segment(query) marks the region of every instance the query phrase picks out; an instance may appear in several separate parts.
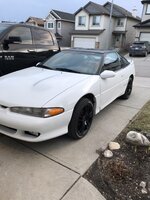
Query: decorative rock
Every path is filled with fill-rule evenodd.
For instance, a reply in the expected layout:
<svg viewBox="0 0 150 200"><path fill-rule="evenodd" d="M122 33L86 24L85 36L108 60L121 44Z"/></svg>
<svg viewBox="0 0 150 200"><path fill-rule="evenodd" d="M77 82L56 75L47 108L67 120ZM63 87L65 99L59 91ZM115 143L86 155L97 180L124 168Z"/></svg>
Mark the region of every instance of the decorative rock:
<svg viewBox="0 0 150 200"><path fill-rule="evenodd" d="M148 192L146 188L144 188L141 190L142 194L147 194Z"/></svg>
<svg viewBox="0 0 150 200"><path fill-rule="evenodd" d="M142 181L141 180L140 186L144 188L146 187L146 182Z"/></svg>
<svg viewBox="0 0 150 200"><path fill-rule="evenodd" d="M109 145L108 145L110 150L116 150L120 149L120 144L116 142L110 142Z"/></svg>
<svg viewBox="0 0 150 200"><path fill-rule="evenodd" d="M128 133L126 137L126 141L132 144L140 146L150 146L150 142L145 136L138 132L132 131L128 132Z"/></svg>
<svg viewBox="0 0 150 200"><path fill-rule="evenodd" d="M149 193L150 191L150 182L148 182L147 186L148 188Z"/></svg>
<svg viewBox="0 0 150 200"><path fill-rule="evenodd" d="M113 153L109 150L105 150L103 154L104 154L104 157L108 158L112 158L113 157Z"/></svg>
<svg viewBox="0 0 150 200"><path fill-rule="evenodd" d="M140 184L140 185L142 188L141 192L143 193L141 194L147 194L148 192L146 188L146 182L142 181Z"/></svg>
<svg viewBox="0 0 150 200"><path fill-rule="evenodd" d="M146 136L149 140L150 138L150 133L146 133Z"/></svg>

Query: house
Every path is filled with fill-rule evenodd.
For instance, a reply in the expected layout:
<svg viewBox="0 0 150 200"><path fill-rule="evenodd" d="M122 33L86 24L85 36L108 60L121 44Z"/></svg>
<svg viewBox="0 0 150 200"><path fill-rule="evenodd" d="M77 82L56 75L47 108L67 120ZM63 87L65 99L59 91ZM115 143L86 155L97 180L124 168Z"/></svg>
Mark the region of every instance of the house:
<svg viewBox="0 0 150 200"><path fill-rule="evenodd" d="M136 40L145 41L149 41L150 43L150 0L144 0L142 1L143 7L142 18L141 22L137 24L134 26L136 30Z"/></svg>
<svg viewBox="0 0 150 200"><path fill-rule="evenodd" d="M127 46L134 41L136 31L133 27L133 24L134 25L140 21L140 19L133 14L121 7L115 4L113 4L113 9L111 21L110 18L111 4L112 3L108 2L103 5L98 4L90 1L89 3L88 3L83 7L76 11L75 16L75 29L72 33L71 42L73 47L97 48L105 48L112 47L123 48Z"/></svg>
<svg viewBox="0 0 150 200"><path fill-rule="evenodd" d="M49 14L48 15L45 20L44 27L49 29L55 34L60 46L70 47L71 43L71 32L73 31L75 22L75 19L73 14L60 11L56 10L51 10Z"/></svg>
<svg viewBox="0 0 150 200"><path fill-rule="evenodd" d="M26 21L26 23L32 24L37 26L44 27L44 20L41 18L33 17L29 17Z"/></svg>

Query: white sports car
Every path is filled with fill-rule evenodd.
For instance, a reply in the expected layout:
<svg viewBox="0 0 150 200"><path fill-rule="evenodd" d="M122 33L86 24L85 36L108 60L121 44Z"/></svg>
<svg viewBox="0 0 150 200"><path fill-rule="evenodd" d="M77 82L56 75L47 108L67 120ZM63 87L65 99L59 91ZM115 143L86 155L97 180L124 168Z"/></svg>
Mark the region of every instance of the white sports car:
<svg viewBox="0 0 150 200"><path fill-rule="evenodd" d="M123 57L114 51L106 51L82 49L71 49L60 52L43 63L39 63L37 66L33 67L9 74L0 78L0 133L18 139L30 142L38 142L54 138L67 133L72 137L76 139L79 139L85 136L89 130L93 119L93 116L117 98L121 96L122 98L127 99L131 94L135 71L133 61L128 61Z"/></svg>

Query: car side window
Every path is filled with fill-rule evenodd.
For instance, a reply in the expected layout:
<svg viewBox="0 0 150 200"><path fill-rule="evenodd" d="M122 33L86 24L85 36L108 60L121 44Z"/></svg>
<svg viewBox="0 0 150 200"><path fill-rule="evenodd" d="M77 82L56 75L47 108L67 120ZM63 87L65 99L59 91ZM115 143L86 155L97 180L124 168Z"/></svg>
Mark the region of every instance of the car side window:
<svg viewBox="0 0 150 200"><path fill-rule="evenodd" d="M49 31L40 29L33 29L33 33L34 37L33 36L34 40L34 43L40 45L53 45L53 40L51 35Z"/></svg>
<svg viewBox="0 0 150 200"><path fill-rule="evenodd" d="M30 28L24 27L17 27L15 28L11 31L10 32L7 37L7 39L8 39L12 37L17 37L21 39L22 40L18 43L23 44L32 44L32 37Z"/></svg>
<svg viewBox="0 0 150 200"><path fill-rule="evenodd" d="M129 63L126 58L125 58L121 56L120 55L120 59L121 67L124 68L129 65Z"/></svg>
<svg viewBox="0 0 150 200"><path fill-rule="evenodd" d="M111 53L107 53L104 58L104 64L102 70L103 72L105 70L116 71L120 69L121 69L120 59L119 58L117 53L113 52Z"/></svg>

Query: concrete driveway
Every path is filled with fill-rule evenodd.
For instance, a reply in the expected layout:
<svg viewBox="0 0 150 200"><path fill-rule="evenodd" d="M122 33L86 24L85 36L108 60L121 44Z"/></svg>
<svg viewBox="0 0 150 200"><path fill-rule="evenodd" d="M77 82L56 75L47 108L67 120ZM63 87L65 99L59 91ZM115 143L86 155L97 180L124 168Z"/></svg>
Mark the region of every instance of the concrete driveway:
<svg viewBox="0 0 150 200"><path fill-rule="evenodd" d="M136 67L136 74L142 77L136 77L134 84L134 89L130 99L125 101L121 100L117 100L107 107L99 114L95 118L89 134L81 140L77 141L73 141L69 137L65 136L45 142L34 144L17 141L7 137L0 135L0 199L3 200L100 200L104 199L101 195L90 183L85 180L82 176L90 166L98 157L96 150L104 147L119 134L132 118L150 98L150 74L146 73L146 77L143 77L145 72L142 69L146 68L149 73L149 70L144 63L149 63L143 58L134 58L136 64L138 63ZM146 59L150 59L149 55Z"/></svg>

